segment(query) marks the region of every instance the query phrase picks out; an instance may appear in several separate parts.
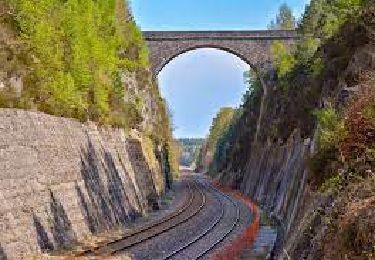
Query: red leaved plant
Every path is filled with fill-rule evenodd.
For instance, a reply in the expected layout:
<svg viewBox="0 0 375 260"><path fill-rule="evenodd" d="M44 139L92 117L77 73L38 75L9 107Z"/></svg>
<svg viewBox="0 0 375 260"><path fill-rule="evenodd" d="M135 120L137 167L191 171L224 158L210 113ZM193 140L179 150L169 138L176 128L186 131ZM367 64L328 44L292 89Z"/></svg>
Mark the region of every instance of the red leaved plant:
<svg viewBox="0 0 375 260"><path fill-rule="evenodd" d="M243 203L249 208L253 215L253 220L251 224L246 228L245 232L239 235L229 244L215 253L211 258L213 260L233 260L240 255L243 250L252 246L256 238L259 229L260 221L260 215L257 206L247 197L241 193L237 191L233 191L231 188L222 186L217 183L213 183L217 188L223 192L228 193Z"/></svg>
<svg viewBox="0 0 375 260"><path fill-rule="evenodd" d="M368 156L370 149L375 149L375 89L368 87L362 89L353 99L346 110L344 122L345 124L346 134L340 143L340 151L345 162L365 162L369 159Z"/></svg>

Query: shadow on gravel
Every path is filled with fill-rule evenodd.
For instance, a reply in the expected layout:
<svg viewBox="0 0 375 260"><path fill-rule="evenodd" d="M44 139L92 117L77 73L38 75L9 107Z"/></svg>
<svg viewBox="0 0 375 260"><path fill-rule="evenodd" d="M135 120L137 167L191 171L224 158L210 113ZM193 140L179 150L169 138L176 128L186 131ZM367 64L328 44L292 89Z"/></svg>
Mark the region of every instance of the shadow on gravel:
<svg viewBox="0 0 375 260"><path fill-rule="evenodd" d="M103 158L99 155L90 139L88 137L88 144L87 149L82 148L81 163L81 175L83 179L85 188L84 190L76 184L76 188L83 215L87 225L91 233L96 233L107 230L119 225L124 225L135 218L140 215L131 205L125 189L124 184L117 169L112 156L108 151L104 151L104 161L99 158ZM126 172L123 166L122 171ZM106 180L103 180L104 175ZM133 188L131 184L128 185Z"/></svg>
<svg viewBox="0 0 375 260"><path fill-rule="evenodd" d="M7 260L7 257L3 248L0 243L0 260Z"/></svg>

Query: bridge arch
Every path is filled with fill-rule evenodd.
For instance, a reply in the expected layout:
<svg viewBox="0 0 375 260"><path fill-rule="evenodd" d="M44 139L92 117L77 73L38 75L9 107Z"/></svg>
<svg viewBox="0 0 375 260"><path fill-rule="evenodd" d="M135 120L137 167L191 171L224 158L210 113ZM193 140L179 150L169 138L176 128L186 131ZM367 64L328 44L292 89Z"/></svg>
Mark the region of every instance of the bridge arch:
<svg viewBox="0 0 375 260"><path fill-rule="evenodd" d="M150 56L151 68L155 78L165 65L178 56L189 51L202 48L213 48L225 51L235 55L243 60L251 66L255 71L260 72L263 70L268 70L272 61L271 46L273 41L277 40L282 41L289 45L293 45L297 37L296 31L291 30L268 30L264 31L155 31L143 32L144 37L148 45Z"/></svg>
<svg viewBox="0 0 375 260"><path fill-rule="evenodd" d="M179 31L169 31L161 31L143 32L144 37L148 45L152 72L155 79L159 72L172 60L176 57L182 54L192 50L206 47L220 49L233 54L245 61L258 75L262 83L263 89L262 101L260 108L260 115L258 119L255 140L257 139L260 129L264 107L264 102L268 92L269 85L262 76L264 74L272 68L272 63L273 59L271 51L271 46L274 41L281 41L288 45L293 45L298 38L296 31L292 30L269 30L265 31Z"/></svg>
<svg viewBox="0 0 375 260"><path fill-rule="evenodd" d="M190 52L202 49L213 49L223 51L227 53L231 54L237 57L243 61L247 64L255 71L257 70L256 66L252 64L252 61L251 61L246 57L231 48L229 48L221 46L208 44L198 44L200 45L196 45L183 49L182 49L166 58L154 68L153 73L158 76L160 72L172 61L182 55Z"/></svg>

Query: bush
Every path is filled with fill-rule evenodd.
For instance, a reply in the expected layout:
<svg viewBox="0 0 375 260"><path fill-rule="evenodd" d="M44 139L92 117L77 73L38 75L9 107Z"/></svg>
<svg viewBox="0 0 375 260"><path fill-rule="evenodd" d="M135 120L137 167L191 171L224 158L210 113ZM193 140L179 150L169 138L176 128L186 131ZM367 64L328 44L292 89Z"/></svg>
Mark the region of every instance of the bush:
<svg viewBox="0 0 375 260"><path fill-rule="evenodd" d="M311 181L316 187L320 187L324 182L328 180L328 183L325 184L326 187L332 187L331 183L336 181L335 176L337 175L337 171L339 167L340 156L339 155L339 144L346 134L343 120L340 117L333 108L327 108L316 111L315 113L318 122L317 135L317 143L318 149L310 161L310 168L313 174Z"/></svg>
<svg viewBox="0 0 375 260"><path fill-rule="evenodd" d="M310 163L310 168L314 174L313 178L316 185L319 186L323 183L322 190L329 188L336 188L345 184L344 180L365 177L368 171L373 171L375 164L375 89L368 87L361 90L353 99L347 107L347 108L342 118L331 108L326 109L316 112L318 123L318 151L313 157ZM339 177L338 173L340 170L342 174Z"/></svg>
<svg viewBox="0 0 375 260"><path fill-rule="evenodd" d="M323 70L323 53L319 48L338 33L340 29L349 19L354 20L360 15L366 3L366 0L335 0L331 1L325 0L312 0L306 9L297 29L301 37L296 46L295 50L291 51L279 41L275 41L271 48L274 58L274 64L279 76L281 78L292 72L293 68L303 66L309 68L312 75L317 77Z"/></svg>
<svg viewBox="0 0 375 260"><path fill-rule="evenodd" d="M279 41L274 41L271 47L271 52L274 58L274 64L277 71L279 77L284 77L287 73L291 72L294 67L296 64L296 60L293 54L287 47L286 45Z"/></svg>
<svg viewBox="0 0 375 260"><path fill-rule="evenodd" d="M320 150L327 150L332 148L338 148L339 143L344 139L346 134L344 122L341 118L333 108L328 108L324 109L315 111L318 123L318 146Z"/></svg>
<svg viewBox="0 0 375 260"><path fill-rule="evenodd" d="M351 102L346 110L344 123L348 134L340 141L340 151L344 160L350 164L356 164L360 163L366 165L374 167L375 165L374 157L375 141L375 92L374 87L368 87L361 90L355 98Z"/></svg>

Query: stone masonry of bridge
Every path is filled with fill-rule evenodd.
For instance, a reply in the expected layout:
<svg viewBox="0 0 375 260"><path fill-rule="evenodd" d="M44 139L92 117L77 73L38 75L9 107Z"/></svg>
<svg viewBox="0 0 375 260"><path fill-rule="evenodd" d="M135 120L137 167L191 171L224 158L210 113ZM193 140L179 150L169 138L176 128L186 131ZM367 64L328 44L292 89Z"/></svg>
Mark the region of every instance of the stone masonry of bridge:
<svg viewBox="0 0 375 260"><path fill-rule="evenodd" d="M292 30L267 30L263 31L147 31L143 32L144 37L148 45L150 53L150 59L153 75L156 77L166 64L179 55L194 49L205 48L214 48L226 51L237 56L249 64L252 68L258 72L269 69L272 60L271 47L272 42L277 40L282 41L288 45L293 45L298 37L296 31Z"/></svg>

